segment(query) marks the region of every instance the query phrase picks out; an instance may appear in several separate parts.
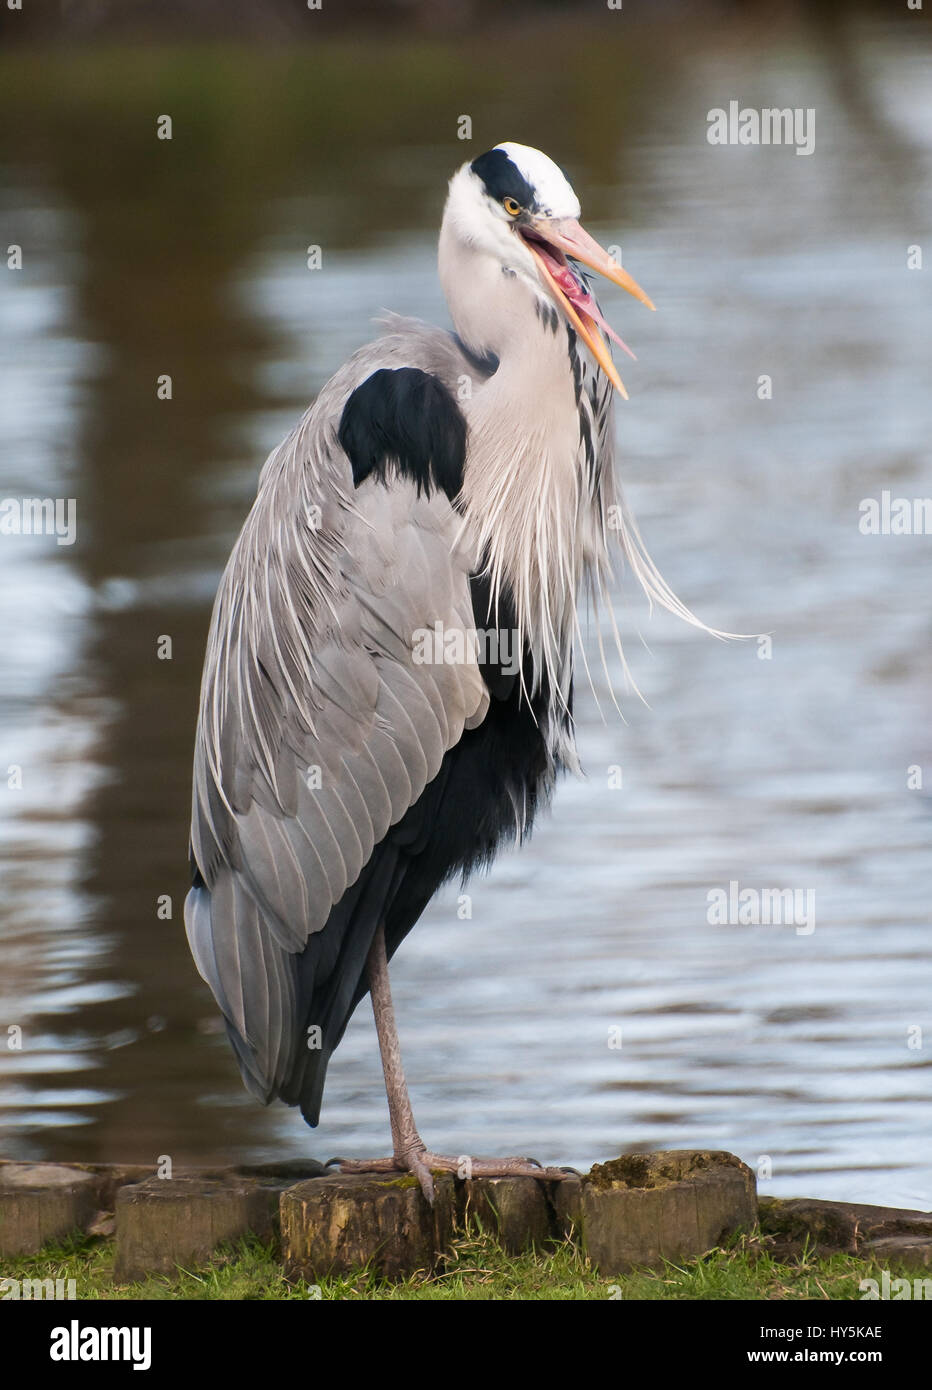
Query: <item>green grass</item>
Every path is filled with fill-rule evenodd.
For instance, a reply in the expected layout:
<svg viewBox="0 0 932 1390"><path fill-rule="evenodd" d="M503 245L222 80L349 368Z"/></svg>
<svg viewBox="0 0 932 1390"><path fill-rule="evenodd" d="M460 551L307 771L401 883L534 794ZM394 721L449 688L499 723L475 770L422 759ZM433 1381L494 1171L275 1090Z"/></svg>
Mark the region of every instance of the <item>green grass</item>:
<svg viewBox="0 0 932 1390"><path fill-rule="evenodd" d="M432 1274L424 1272L393 1285L363 1270L353 1277L326 1279L319 1286L320 1299L458 1301L463 1300L580 1301L605 1299L706 1300L858 1299L860 1279L879 1276L879 1266L856 1256L815 1257L807 1253L787 1262L773 1257L766 1237L742 1237L683 1266L667 1263L662 1271L640 1271L610 1279L595 1271L572 1240L553 1245L541 1252L506 1253L491 1233L474 1224L460 1234L442 1269ZM114 1242L76 1237L38 1255L3 1261L0 1277L75 1279L77 1298L109 1300L167 1299L252 1300L293 1300L319 1296L302 1281L289 1282L282 1274L276 1248L247 1238L220 1253L204 1268L178 1270L175 1276L155 1276L133 1284L116 1284L113 1278Z"/></svg>

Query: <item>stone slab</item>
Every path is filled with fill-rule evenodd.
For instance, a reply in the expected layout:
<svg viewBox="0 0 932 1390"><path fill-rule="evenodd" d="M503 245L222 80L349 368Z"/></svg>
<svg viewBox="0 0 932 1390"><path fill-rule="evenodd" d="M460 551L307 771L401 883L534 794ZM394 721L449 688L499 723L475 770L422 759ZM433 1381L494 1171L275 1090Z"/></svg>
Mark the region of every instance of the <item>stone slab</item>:
<svg viewBox="0 0 932 1390"><path fill-rule="evenodd" d="M555 1216L549 1191L560 1184L545 1183L532 1177L504 1177L500 1178L476 1178L464 1184L461 1196L463 1217L476 1217L487 1230L493 1231L505 1251L515 1254L530 1248L539 1249L555 1235Z"/></svg>
<svg viewBox="0 0 932 1390"><path fill-rule="evenodd" d="M866 1242L860 1253L871 1255L883 1266L893 1269L903 1268L932 1274L932 1236L914 1235L893 1235Z"/></svg>
<svg viewBox="0 0 932 1390"><path fill-rule="evenodd" d="M36 1253L45 1244L81 1230L93 1220L100 1207L101 1182L95 1174L75 1167L48 1163L8 1163L0 1165L0 1255L10 1256Z"/></svg>
<svg viewBox="0 0 932 1390"><path fill-rule="evenodd" d="M115 1278L121 1282L140 1279L149 1274L174 1274L178 1268L205 1263L220 1244L250 1233L265 1241L276 1235L280 1194L291 1179L273 1176L246 1176L232 1173L220 1175L174 1176L169 1179L151 1177L142 1182L122 1187L117 1194Z"/></svg>
<svg viewBox="0 0 932 1390"><path fill-rule="evenodd" d="M678 1262L699 1257L739 1230L755 1230L757 1223L756 1187L753 1172L735 1156L723 1151L661 1151L656 1153L629 1155L603 1165L595 1165L589 1174L554 1186L555 1209L565 1234L574 1233L594 1265L604 1274L621 1274L636 1268L661 1268L665 1260Z"/></svg>
<svg viewBox="0 0 932 1390"><path fill-rule="evenodd" d="M798 1256L805 1247L818 1254L838 1251L856 1254L869 1242L895 1236L916 1236L932 1239L932 1213L871 1205L802 1198L784 1199L765 1197L759 1203L761 1231L772 1239L773 1252L781 1258Z"/></svg>
<svg viewBox="0 0 932 1390"><path fill-rule="evenodd" d="M282 1193L280 1209L283 1260L286 1276L314 1283L329 1275L343 1275L366 1268L385 1278L398 1279L416 1272L435 1268L444 1250L448 1249L457 1221L460 1204L455 1180L450 1174L435 1174L435 1202L431 1209L414 1177L384 1178L364 1174L327 1176L295 1185Z"/></svg>

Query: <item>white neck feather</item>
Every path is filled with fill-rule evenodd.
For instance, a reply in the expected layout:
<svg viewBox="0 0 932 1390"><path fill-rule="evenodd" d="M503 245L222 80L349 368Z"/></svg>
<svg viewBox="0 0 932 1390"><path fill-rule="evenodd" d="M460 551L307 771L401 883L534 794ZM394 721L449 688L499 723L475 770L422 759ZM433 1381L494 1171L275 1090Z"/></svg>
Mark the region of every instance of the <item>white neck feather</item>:
<svg viewBox="0 0 932 1390"><path fill-rule="evenodd" d="M555 332L542 327L532 313L532 326L503 351L498 371L463 404L471 439L463 483L464 513L479 555L485 557L495 599L505 592L514 606L520 651L526 644L532 656L534 688L546 673L555 703L564 706L569 697L577 593L584 570L584 547L580 545L581 507L588 502L578 471L579 425L565 329L561 323Z"/></svg>
<svg viewBox="0 0 932 1390"><path fill-rule="evenodd" d="M456 238L441 235L440 272L457 332L469 348L480 354L495 352L499 369L487 380L477 381L461 403L470 431L462 495L465 526L477 556L486 563L494 601L508 596L517 621L518 651L527 646L532 658L532 694L547 677L552 714L546 731L553 755L575 766L575 753L565 720L572 676L577 594L587 567L604 561L603 499L598 489L593 494L580 472L580 427L565 323L561 317L555 329L542 322L535 307L541 296L520 272L512 273L489 256L470 254Z"/></svg>
<svg viewBox="0 0 932 1390"><path fill-rule="evenodd" d="M577 767L571 727L565 717L572 678L574 637L578 629L576 602L581 584L589 585L597 606L611 578L609 538L615 535L631 571L649 599L704 631L727 637L698 620L668 587L647 552L634 519L615 480L610 457L598 458L599 443L593 426L594 468L588 465L580 436L580 422L565 321L561 313L555 332L537 313L538 301L549 305L532 270L508 247L484 245L484 232L469 217L468 188L462 171L452 181L439 244L440 277L456 329L466 346L477 355L496 354L500 366L490 378L475 382L461 403L470 430L462 494L464 525L478 562L486 564L494 598L508 596L515 612L520 644L531 652L533 690L546 678L550 691L550 716L546 733L552 756ZM605 602L623 668L627 670L610 603Z"/></svg>

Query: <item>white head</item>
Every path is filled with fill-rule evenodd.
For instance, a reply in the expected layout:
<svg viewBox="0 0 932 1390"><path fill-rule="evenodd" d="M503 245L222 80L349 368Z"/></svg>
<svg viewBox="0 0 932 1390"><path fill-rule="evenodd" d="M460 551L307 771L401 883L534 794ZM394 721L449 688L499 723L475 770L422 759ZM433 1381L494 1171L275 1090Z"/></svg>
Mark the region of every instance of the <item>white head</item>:
<svg viewBox="0 0 932 1390"><path fill-rule="evenodd" d="M602 318L581 274L572 262L581 262L622 286L648 306L654 306L632 278L579 226L580 203L567 177L549 157L537 149L506 141L460 168L451 181L440 236L439 261L441 281L458 331L471 349L481 353L506 351L517 335L528 334L535 320L538 300L558 308L617 387L625 393L598 329L615 336Z"/></svg>

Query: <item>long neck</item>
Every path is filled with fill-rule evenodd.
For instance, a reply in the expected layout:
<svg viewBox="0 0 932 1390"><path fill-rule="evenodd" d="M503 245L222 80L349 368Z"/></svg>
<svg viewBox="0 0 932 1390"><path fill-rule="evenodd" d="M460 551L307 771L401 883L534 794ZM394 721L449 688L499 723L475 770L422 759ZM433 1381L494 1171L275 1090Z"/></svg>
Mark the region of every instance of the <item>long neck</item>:
<svg viewBox="0 0 932 1390"><path fill-rule="evenodd" d="M604 554L603 498L581 475L581 411L589 405L577 398L579 367L575 342L562 317L542 301L540 311L531 287L506 280L497 289L495 321L501 326L493 341L477 339L478 295L472 297L462 323L453 309L457 329L475 351L494 350L499 358L499 369L462 404L469 424L469 448L463 486L464 513L478 552L487 565L494 600L507 600L514 611L519 649L531 654L534 689L546 679L553 709L552 732L566 723L571 688L577 593L586 568ZM556 749L565 762L572 759L571 751Z"/></svg>
<svg viewBox="0 0 932 1390"><path fill-rule="evenodd" d="M612 469L611 386L569 334L564 319L521 274L509 271L493 253L483 253L457 223L453 182L440 236L439 261L444 292L459 335L475 354L495 353L500 365L491 377L476 384L463 404L470 431L462 495L466 527L491 581L492 595L511 602L522 646L531 653L533 685L547 684L551 695L551 751L572 767L575 755L565 718L570 697L577 593L582 581L589 583L594 603L612 613L606 589L611 578L609 539L618 544L629 571L652 602L694 626L719 636L728 636L704 624L677 598L651 559ZM613 616L612 630L623 669L628 672Z"/></svg>

